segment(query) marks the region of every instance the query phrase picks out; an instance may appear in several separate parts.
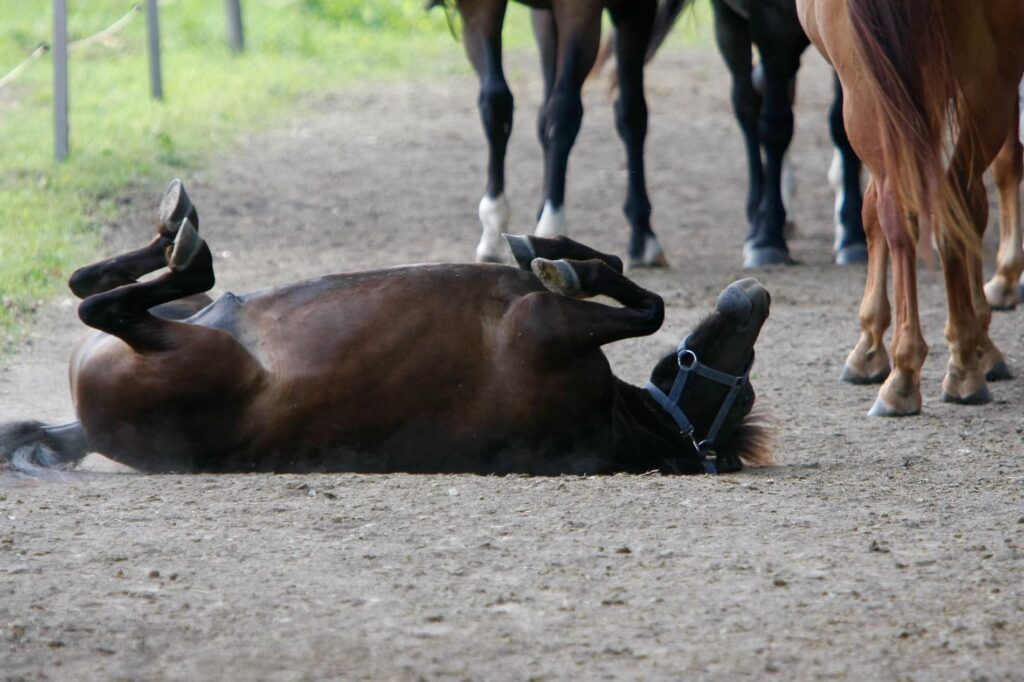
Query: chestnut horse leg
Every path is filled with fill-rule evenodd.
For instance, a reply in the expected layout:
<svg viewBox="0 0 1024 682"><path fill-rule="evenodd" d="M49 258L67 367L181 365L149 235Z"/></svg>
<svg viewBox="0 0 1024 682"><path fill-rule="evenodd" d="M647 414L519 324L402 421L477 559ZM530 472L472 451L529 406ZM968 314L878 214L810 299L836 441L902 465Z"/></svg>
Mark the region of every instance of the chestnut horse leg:
<svg viewBox="0 0 1024 682"><path fill-rule="evenodd" d="M582 85L595 60L600 40L600 25L603 2L590 0L575 3L555 2L552 10L557 40L557 53L554 83L544 106L542 139L545 153L545 172L544 203L535 231L536 236L553 237L566 234L567 230L564 212L565 187L568 158L581 126L583 115L581 92Z"/></svg>
<svg viewBox="0 0 1024 682"><path fill-rule="evenodd" d="M626 149L627 159L627 196L623 209L631 227L631 235L628 252L630 267L664 267L668 265L662 249L651 227L651 206L646 188L644 150L648 121L648 111L644 89L644 61L653 28L657 6L654 0L618 0L607 5L616 31L615 44L619 91L615 105L616 127Z"/></svg>
<svg viewBox="0 0 1024 682"><path fill-rule="evenodd" d="M859 311L859 319L862 332L858 342L847 358L841 376L842 381L857 384L883 383L890 371L889 357L884 344L884 335L891 322L891 311L887 293L887 278L889 255L885 238L880 227L877 209L877 192L875 184L872 180L865 193L863 207L863 224L866 229L866 237L868 248L868 267L864 293Z"/></svg>
<svg viewBox="0 0 1024 682"><path fill-rule="evenodd" d="M895 190L887 180L878 176L873 182L877 187L877 214L881 230L884 234L891 254L893 270L896 321L892 343L893 369L881 387L875 403L868 414L872 416L904 416L917 414L921 411L920 373L928 351L921 329L918 307L916 269L918 229L916 223L904 226L905 217L896 199Z"/></svg>
<svg viewBox="0 0 1024 682"><path fill-rule="evenodd" d="M538 257L550 260L564 259L583 260L599 259L618 273L623 273L623 264L621 259L613 255L605 254L564 236L551 239L524 235L503 235L515 260L521 269L530 271L533 260Z"/></svg>
<svg viewBox="0 0 1024 682"><path fill-rule="evenodd" d="M1007 310L1015 308L1019 298L1019 281L1024 268L1024 250L1022 246L1020 203L1020 185L1024 171L1024 149L1018 136L1018 116L1015 116L1011 129L1000 151L993 162L991 168L999 196L1000 218L1000 243L996 263L996 272L984 288L986 299L993 310Z"/></svg>
<svg viewBox="0 0 1024 682"><path fill-rule="evenodd" d="M160 204L157 221L157 234L149 244L139 249L122 254L110 259L78 269L72 275L69 281L69 287L76 296L83 299L89 296L136 282L139 277L162 268L167 264L167 254L172 247L182 221L186 218L198 229L198 215L180 181L175 179L169 185Z"/></svg>
<svg viewBox="0 0 1024 682"><path fill-rule="evenodd" d="M504 193L505 183L505 156L513 119L513 97L504 77L502 63L501 32L508 0L459 0L458 8L463 20L463 42L470 61L480 80L479 109L489 147L488 174L486 192L479 205L479 214L483 234L476 250L476 260L483 262L503 262L505 258L500 235L506 232L510 216L509 205Z"/></svg>
<svg viewBox="0 0 1024 682"><path fill-rule="evenodd" d="M843 91L838 75L834 73L834 97L829 119L831 136L835 147L835 156L829 172L829 179L836 195L834 223L835 235L834 249L836 265L845 265L868 262L869 250L866 244L866 236L862 220L863 206L861 183L862 165L848 138L843 117Z"/></svg>
<svg viewBox="0 0 1024 682"><path fill-rule="evenodd" d="M166 261L171 270L150 281L129 284L109 291L89 296L79 305L79 317L87 325L121 338L139 353L167 350L181 342L176 335L167 333L168 329L179 325L152 315L150 309L165 303L208 291L215 282L210 249L186 219L179 231L172 252Z"/></svg>

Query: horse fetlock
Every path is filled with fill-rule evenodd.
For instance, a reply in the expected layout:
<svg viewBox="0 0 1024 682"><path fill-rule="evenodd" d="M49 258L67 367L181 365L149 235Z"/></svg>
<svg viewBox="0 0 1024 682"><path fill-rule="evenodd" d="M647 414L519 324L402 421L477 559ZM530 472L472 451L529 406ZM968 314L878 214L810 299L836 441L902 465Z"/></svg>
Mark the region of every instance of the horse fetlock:
<svg viewBox="0 0 1024 682"><path fill-rule="evenodd" d="M629 266L630 269L646 268L668 268L669 264L662 248L654 233L645 233L642 238L642 247L637 255L630 253Z"/></svg>
<svg viewBox="0 0 1024 682"><path fill-rule="evenodd" d="M1016 280L1011 280L1002 274L997 272L984 286L985 297L992 310L1006 311L1014 309L1019 301L1019 288L1016 284Z"/></svg>
<svg viewBox="0 0 1024 682"><path fill-rule="evenodd" d="M481 262L490 262L503 263L506 258L501 235L506 232L510 219L510 206L504 194L493 197L485 196L480 200L479 213L482 229L481 239L476 250L476 261Z"/></svg>

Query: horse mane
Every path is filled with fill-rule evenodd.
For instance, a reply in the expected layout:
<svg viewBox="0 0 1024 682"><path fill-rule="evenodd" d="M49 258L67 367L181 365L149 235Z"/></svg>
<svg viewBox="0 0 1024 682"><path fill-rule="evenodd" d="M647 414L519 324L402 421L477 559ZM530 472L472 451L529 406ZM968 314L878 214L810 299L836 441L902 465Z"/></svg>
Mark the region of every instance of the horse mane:
<svg viewBox="0 0 1024 682"><path fill-rule="evenodd" d="M879 129L884 169L874 169L891 182L899 205L908 212L927 217L939 237L948 237L961 243L972 253L980 252L980 239L973 228L963 188L955 185L947 175L944 151L947 133L960 146L976 145L976 126L959 82L954 49L957 22L951 13L959 11L959 0L928 0L924 2L893 2L889 0L846 0L854 45L864 62L867 88L882 112Z"/></svg>
<svg viewBox="0 0 1024 682"><path fill-rule="evenodd" d="M773 448L775 437L775 428L771 423L767 415L763 410L755 409L734 427L728 442L717 448L718 453L726 456L731 455L739 458L745 466L761 467L774 465L775 461L773 454Z"/></svg>

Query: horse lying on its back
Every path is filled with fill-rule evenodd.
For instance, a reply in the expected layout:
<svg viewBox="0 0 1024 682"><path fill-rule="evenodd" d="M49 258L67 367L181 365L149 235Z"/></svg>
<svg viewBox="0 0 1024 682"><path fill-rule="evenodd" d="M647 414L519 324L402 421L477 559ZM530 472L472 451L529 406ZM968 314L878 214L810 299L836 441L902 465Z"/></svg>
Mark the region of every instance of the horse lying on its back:
<svg viewBox="0 0 1024 682"><path fill-rule="evenodd" d="M654 333L663 322L663 300L623 277L621 261L564 238L507 237L520 268L495 265L426 265L330 276L240 296L227 294L211 304L202 294L213 286L212 254L193 226L198 218L179 183L173 183L162 206L159 234L146 248L76 271L70 286L81 297L80 318L98 330L74 349L70 381L79 422L59 428L21 422L0 430L0 453L10 459L15 451L50 464L75 462L91 450L138 469L152 472L345 471L595 473L660 469L667 472L735 471L747 461L765 461L761 433L747 418L755 398L748 377L755 341L768 314L770 295L755 279L734 283L723 292L717 307L679 349L656 364L647 390L630 386L614 377L600 346L617 340ZM601 294L616 299L623 307L606 306L581 299ZM166 265L167 272L144 283L137 278Z"/></svg>

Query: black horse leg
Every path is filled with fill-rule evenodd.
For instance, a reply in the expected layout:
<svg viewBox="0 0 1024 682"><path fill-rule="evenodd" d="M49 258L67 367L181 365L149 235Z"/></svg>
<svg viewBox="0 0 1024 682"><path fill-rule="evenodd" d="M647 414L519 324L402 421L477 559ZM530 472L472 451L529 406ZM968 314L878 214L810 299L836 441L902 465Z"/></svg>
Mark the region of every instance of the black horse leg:
<svg viewBox="0 0 1024 682"><path fill-rule="evenodd" d="M544 166L543 188L548 186L547 172L548 138L546 133L548 126L547 114L549 101L552 94L555 82L557 67L557 28L555 24L553 13L549 10L531 10L531 19L534 36L539 49L541 68L543 79L543 95L538 110L536 128L539 141L543 150ZM545 203L542 199L536 215L538 222L543 214Z"/></svg>
<svg viewBox="0 0 1024 682"><path fill-rule="evenodd" d="M513 113L513 97L502 72L501 33L506 7L506 1L487 2L460 0L458 7L464 21L463 38L466 52L480 80L479 109L489 147L488 175L486 191L479 205L479 214L482 227L482 235L476 251L476 260L484 262L503 262L504 253L500 235L507 230L510 214L509 206L504 193L504 167L507 144L512 129Z"/></svg>
<svg viewBox="0 0 1024 682"><path fill-rule="evenodd" d="M839 265L844 265L867 262L867 243L862 221L862 211L863 201L861 183L861 162L852 147L846 133L843 117L843 91L838 75L834 75L834 99L830 112L830 131L835 147L835 155L829 173L829 180L836 194L835 215L835 262Z"/></svg>
<svg viewBox="0 0 1024 682"><path fill-rule="evenodd" d="M215 281L210 250L187 221L182 227L169 257L165 262L171 267L169 271L150 281L130 284L87 297L80 305L78 310L80 319L89 326L119 337L139 352L167 350L175 345L174 336L166 333L168 326L176 324L152 315L149 309L207 291L213 287Z"/></svg>
<svg viewBox="0 0 1024 682"><path fill-rule="evenodd" d="M765 71L765 89L758 127L758 133L764 153L764 182L762 199L754 216L753 233L744 246L744 268L793 263L784 236L786 212L782 197L782 177L783 161L793 135L794 123L790 94L790 86L797 72L803 45L797 49L790 45L759 43Z"/></svg>
<svg viewBox="0 0 1024 682"><path fill-rule="evenodd" d="M761 111L762 97L755 87L752 71L752 41L748 21L738 14L722 0L713 0L716 42L733 79L731 96L734 112L742 132L746 150L749 175L748 193L746 205L746 215L750 228L745 241L751 240L754 236L753 226L755 216L763 194L764 178L758 126Z"/></svg>
<svg viewBox="0 0 1024 682"><path fill-rule="evenodd" d="M521 269L529 271L533 260L538 257L551 260L558 259L590 260L595 259L600 260L619 273L623 273L623 264L621 259L615 256L598 251L564 236L551 239L525 235L503 235L515 260Z"/></svg>
<svg viewBox="0 0 1024 682"><path fill-rule="evenodd" d="M645 174L644 149L648 120L648 111L645 98L643 72L645 55L650 41L657 4L654 0L620 0L608 5L616 31L615 43L619 90L619 95L615 105L616 126L627 152L628 184L624 212L632 228L628 254L632 267L661 267L667 265L662 249L651 227L651 206L647 192Z"/></svg>
<svg viewBox="0 0 1024 682"><path fill-rule="evenodd" d="M583 107L580 94L583 83L595 60L600 40L600 3L555 4L553 11L557 34L560 58L557 64L555 82L543 114L545 125L543 136L545 148L545 199L535 234L542 237L553 237L566 234L567 228L564 213L565 186L568 158L582 123Z"/></svg>

